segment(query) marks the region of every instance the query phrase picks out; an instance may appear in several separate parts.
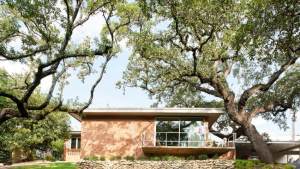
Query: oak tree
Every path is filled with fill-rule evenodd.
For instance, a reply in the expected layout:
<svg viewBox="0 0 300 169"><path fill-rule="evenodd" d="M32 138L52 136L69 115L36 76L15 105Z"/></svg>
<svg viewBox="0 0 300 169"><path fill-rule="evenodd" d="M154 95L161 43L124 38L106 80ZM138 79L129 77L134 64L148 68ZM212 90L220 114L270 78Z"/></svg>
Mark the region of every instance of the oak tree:
<svg viewBox="0 0 300 169"><path fill-rule="evenodd" d="M130 20L122 10L126 4L124 1L97 0L0 0L0 62L8 63L19 63L28 68L16 76L10 74L12 81L8 87L1 86L0 91L0 98L13 103L14 107L8 106L1 108L0 117L0 124L13 117L18 117L39 120L37 119L43 118L53 111L70 111L78 115L92 103L94 92L95 89L102 79L108 64L120 49L117 42L117 33L126 25L128 25ZM71 71L76 72L79 80L84 80L88 75L97 74L90 91L90 96L88 101L80 107L71 107L66 105L62 98L63 90L66 85ZM104 20L105 24L102 29L99 38L92 39L86 36L82 42L74 41L73 37L79 34L76 30L85 24L93 15ZM51 76L52 83L46 96L41 103L37 104L32 97L39 88L42 80ZM39 110L46 110L43 116L35 116L33 112ZM94 67L96 59L102 61L101 67ZM53 98L54 93L58 93L60 96ZM122 18L115 17L117 12Z"/></svg>
<svg viewBox="0 0 300 169"><path fill-rule="evenodd" d="M276 0L222 1L190 0L184 1L141 1L137 3L142 11L141 16L134 26L128 31L129 43L133 50L128 67L124 75L124 79L120 84L126 87L139 87L149 92L150 96L164 104L175 103L178 92L187 93L182 103L187 99L194 97L210 99L216 99L223 102L225 110L230 118L250 140L260 159L268 164L273 162L272 153L252 122L254 118L260 116L266 119L271 120L280 124L284 124L287 117L286 110L299 108L300 82L300 68L299 64L300 40L299 1L295 0L280 1ZM193 96L189 93L191 88Z"/></svg>

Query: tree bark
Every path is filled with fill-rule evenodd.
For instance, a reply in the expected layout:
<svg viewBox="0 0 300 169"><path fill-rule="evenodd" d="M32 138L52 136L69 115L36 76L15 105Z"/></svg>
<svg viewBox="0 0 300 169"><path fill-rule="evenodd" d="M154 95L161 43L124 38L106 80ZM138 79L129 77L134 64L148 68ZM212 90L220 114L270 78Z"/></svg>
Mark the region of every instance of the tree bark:
<svg viewBox="0 0 300 169"><path fill-rule="evenodd" d="M10 108L3 108L0 112L0 125L6 121L12 118L16 117L20 117L20 113L19 115L18 111L15 110Z"/></svg>
<svg viewBox="0 0 300 169"><path fill-rule="evenodd" d="M266 143L267 142L264 142L263 138L258 132L256 129L256 127L250 123L250 124L243 125L244 130L246 135L252 144L252 145L258 156L261 161L267 163L274 163L273 156L270 150L270 149Z"/></svg>

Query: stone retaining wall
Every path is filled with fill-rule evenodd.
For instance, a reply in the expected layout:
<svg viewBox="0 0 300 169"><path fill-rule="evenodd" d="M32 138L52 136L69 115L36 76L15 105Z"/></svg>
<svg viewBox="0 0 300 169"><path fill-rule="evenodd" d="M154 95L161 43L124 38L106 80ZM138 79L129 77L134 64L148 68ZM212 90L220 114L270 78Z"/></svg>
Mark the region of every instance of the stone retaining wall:
<svg viewBox="0 0 300 169"><path fill-rule="evenodd" d="M78 163L79 168L82 169L234 169L234 161L230 160L187 160L165 161L130 161L122 160L120 161L82 161Z"/></svg>

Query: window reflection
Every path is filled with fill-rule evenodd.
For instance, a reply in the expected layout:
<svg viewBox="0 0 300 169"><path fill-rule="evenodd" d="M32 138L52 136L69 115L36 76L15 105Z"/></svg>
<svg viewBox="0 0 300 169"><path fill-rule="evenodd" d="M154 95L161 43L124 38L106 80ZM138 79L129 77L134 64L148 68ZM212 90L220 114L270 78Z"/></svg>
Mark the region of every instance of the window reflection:
<svg viewBox="0 0 300 169"><path fill-rule="evenodd" d="M157 119L156 126L156 145L159 146L177 146L194 147L205 146L205 140L207 139L208 133L208 123L203 121L203 119L198 118L182 119L178 119L174 118L172 119Z"/></svg>

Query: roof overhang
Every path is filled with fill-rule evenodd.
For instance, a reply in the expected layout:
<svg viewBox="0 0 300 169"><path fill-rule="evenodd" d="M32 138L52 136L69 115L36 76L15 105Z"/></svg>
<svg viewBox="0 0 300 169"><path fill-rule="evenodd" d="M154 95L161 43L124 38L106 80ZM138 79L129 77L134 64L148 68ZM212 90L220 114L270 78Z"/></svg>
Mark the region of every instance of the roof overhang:
<svg viewBox="0 0 300 169"><path fill-rule="evenodd" d="M96 108L94 109L86 109L83 113L83 117L115 117L119 116L125 117L123 116L136 117L207 117L208 121L211 123L215 122L220 115L224 113L224 110L220 108Z"/></svg>
<svg viewBox="0 0 300 169"><path fill-rule="evenodd" d="M73 136L80 136L81 135L81 131L70 131L70 135Z"/></svg>

